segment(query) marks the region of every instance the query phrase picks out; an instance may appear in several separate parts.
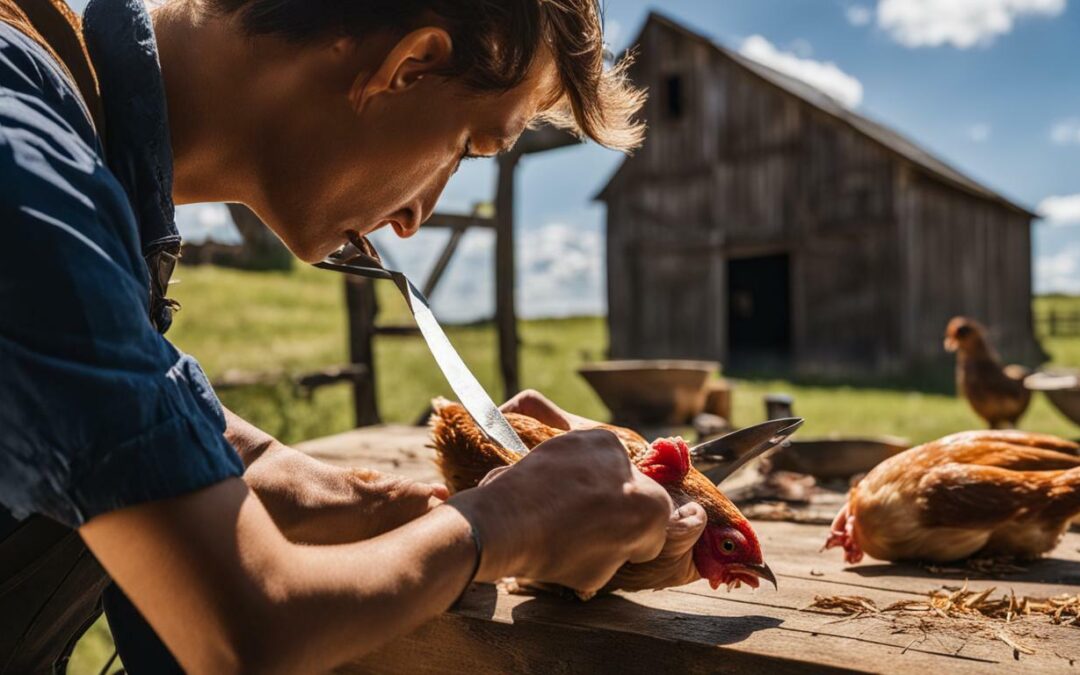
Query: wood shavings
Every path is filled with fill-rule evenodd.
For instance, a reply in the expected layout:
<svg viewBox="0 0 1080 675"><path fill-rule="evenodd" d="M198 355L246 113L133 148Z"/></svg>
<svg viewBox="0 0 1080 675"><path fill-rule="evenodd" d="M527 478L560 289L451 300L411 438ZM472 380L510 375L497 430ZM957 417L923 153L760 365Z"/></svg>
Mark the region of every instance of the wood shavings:
<svg viewBox="0 0 1080 675"><path fill-rule="evenodd" d="M821 611L854 618L869 616L904 616L913 617L924 615L949 622L948 628L971 634L980 633L1002 642L1011 648L1016 659L1022 654L1031 655L1035 653L1034 649L1019 640L1005 628L1023 619L1039 618L1048 619L1051 624L1066 626L1080 626L1080 594L1040 598L1026 596L1018 597L1012 592L995 597L996 586L979 591L969 590L966 582L962 588L949 591L933 590L923 599L903 600L881 608L871 599L860 596L818 596L804 611ZM988 624L994 626L992 631L986 632Z"/></svg>
<svg viewBox="0 0 1080 675"><path fill-rule="evenodd" d="M873 600L862 596L816 596L814 602L803 610L839 611L843 615L879 614L881 611Z"/></svg>
<svg viewBox="0 0 1080 675"><path fill-rule="evenodd" d="M871 599L860 596L837 596L827 597L817 596L808 609L839 611L849 614L859 613L928 612L945 618L966 617L993 619L1009 623L1019 617L1043 616L1048 618L1052 624L1069 626L1080 624L1080 595L1064 595L1046 598L1018 597L1013 593L995 598L991 597L996 588L992 587L978 592L969 590L966 585L962 588L951 592L931 591L925 599L900 601L881 609Z"/></svg>

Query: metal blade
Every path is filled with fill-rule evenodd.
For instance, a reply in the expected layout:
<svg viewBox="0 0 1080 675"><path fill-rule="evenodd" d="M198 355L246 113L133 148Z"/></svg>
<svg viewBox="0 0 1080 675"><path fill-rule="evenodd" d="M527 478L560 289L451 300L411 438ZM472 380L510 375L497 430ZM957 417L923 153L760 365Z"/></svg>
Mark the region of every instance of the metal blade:
<svg viewBox="0 0 1080 675"><path fill-rule="evenodd" d="M773 420L739 430L696 446L690 450L691 459L698 463L714 463L722 465L714 469L703 469L714 482L718 484L732 475L750 461L784 442L800 428L805 421L801 418L787 418L778 420Z"/></svg>
<svg viewBox="0 0 1080 675"><path fill-rule="evenodd" d="M370 253L353 243L315 267L371 278L392 280L401 292L437 364L461 403L488 437L503 447L520 455L528 454L528 449L508 421L459 356L434 316L426 298L403 273L385 269L373 247L365 241Z"/></svg>

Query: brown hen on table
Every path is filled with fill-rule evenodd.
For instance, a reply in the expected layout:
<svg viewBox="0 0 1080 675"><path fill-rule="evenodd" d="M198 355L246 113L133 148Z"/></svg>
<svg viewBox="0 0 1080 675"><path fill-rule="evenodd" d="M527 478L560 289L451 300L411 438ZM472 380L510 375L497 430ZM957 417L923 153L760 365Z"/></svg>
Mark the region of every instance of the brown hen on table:
<svg viewBox="0 0 1080 675"><path fill-rule="evenodd" d="M1080 515L1080 445L1051 436L1013 431L972 431L951 436L903 452L878 465L850 491L848 502L834 520L825 548L843 547L847 563L860 562L864 553L880 560L950 562L978 555L1034 559L1048 553L1060 542L1072 519Z"/></svg>
<svg viewBox="0 0 1080 675"><path fill-rule="evenodd" d="M605 590L642 590L689 583L699 578L707 578L714 589L722 585L738 588L742 583L757 588L761 578L776 584L774 575L764 562L757 536L737 507L707 478L691 466L688 445L680 438L663 438L649 443L633 430L607 425L596 425L616 435L639 470L665 487L677 506L692 501L701 505L707 514L705 529L693 547L692 562L661 557L651 562L625 565ZM490 441L460 404L437 399L431 420L433 444L437 452L438 465L452 493L477 486L492 470L514 464L520 457ZM507 413L506 418L529 449L566 432L521 414ZM671 569L684 564L688 569Z"/></svg>

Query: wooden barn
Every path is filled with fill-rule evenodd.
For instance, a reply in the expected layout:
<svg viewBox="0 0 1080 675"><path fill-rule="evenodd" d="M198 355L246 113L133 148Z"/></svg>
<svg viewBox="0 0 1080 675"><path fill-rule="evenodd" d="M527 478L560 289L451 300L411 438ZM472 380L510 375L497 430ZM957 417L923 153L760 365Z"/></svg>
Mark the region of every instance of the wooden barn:
<svg viewBox="0 0 1080 675"><path fill-rule="evenodd" d="M903 136L847 108L818 90L726 49L672 21L654 13L641 32L633 78L651 92L645 115L650 128L646 145L622 165L598 197L606 203L609 321L612 358L706 358L737 366L764 361L789 365L801 371L897 371L941 357L943 332L950 316L966 313L988 324L998 349L1011 358L1033 360L1042 355L1032 331L1031 227L1036 215L959 172Z"/></svg>

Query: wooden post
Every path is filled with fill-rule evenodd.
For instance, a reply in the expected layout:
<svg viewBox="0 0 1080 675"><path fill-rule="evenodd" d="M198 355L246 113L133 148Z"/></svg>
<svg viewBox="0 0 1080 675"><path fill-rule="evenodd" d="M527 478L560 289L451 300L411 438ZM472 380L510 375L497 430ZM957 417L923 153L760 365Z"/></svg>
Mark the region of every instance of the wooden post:
<svg viewBox="0 0 1080 675"><path fill-rule="evenodd" d="M507 400L520 390L518 353L519 345L515 299L514 204L515 182L515 170L520 156L519 152L511 152L498 157L498 178L495 207L496 233L496 320L499 336L499 361L503 384L503 398Z"/></svg>
<svg viewBox="0 0 1080 675"><path fill-rule="evenodd" d="M375 334L375 319L378 309L374 286L371 280L353 276L345 275L345 293L349 326L350 362L364 366L367 370L367 376L357 379L354 383L354 403L356 427L380 424L380 420L377 403L374 361L373 338Z"/></svg>

